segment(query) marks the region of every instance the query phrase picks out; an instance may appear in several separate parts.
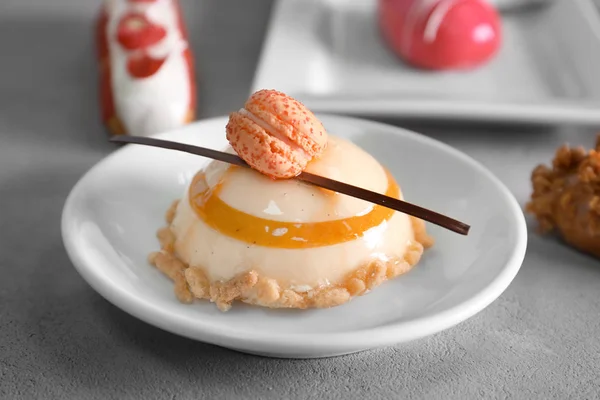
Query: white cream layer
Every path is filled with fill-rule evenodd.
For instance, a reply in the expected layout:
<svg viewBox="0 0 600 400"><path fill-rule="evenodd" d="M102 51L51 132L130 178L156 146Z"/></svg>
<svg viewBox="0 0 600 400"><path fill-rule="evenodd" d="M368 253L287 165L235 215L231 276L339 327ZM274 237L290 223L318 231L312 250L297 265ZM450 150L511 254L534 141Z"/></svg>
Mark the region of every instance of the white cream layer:
<svg viewBox="0 0 600 400"><path fill-rule="evenodd" d="M253 269L263 276L276 279L281 286L308 289L342 281L350 272L372 260L403 256L407 247L414 238L411 220L406 214L396 212L391 219L369 230L360 238L335 245L303 249L285 249L256 246L223 235L206 225L196 214L190 205L187 188L171 226L176 238L175 249L179 257L189 265L203 267L211 281L227 280L242 272ZM224 179L220 198L233 207L258 217L282 221L314 222L339 219L367 213L373 208L372 204L343 195L323 194L322 190L295 180L273 181L252 170L237 167L225 174L229 167L221 162L212 162L206 169L208 186L213 186ZM382 193L386 191L388 184L385 171L375 159L352 143L330 136L328 147L321 159L313 162L309 168L311 172Z"/></svg>

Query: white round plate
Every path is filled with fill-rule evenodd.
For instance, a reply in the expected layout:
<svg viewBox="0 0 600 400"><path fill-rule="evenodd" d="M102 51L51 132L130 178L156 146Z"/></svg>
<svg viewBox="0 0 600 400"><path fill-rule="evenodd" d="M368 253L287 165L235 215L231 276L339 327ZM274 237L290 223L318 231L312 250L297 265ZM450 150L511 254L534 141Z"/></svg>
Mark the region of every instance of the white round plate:
<svg viewBox="0 0 600 400"><path fill-rule="evenodd" d="M394 174L408 200L471 224L471 233L465 237L429 224L429 231L438 241L411 272L339 307L317 310L273 310L237 304L228 312L222 313L211 303L202 300L190 305L179 303L173 294L173 283L146 262L147 254L158 249L155 231L164 224L164 214L173 200L180 197L193 174L209 161L204 158L174 151L129 144L93 167L74 187L65 204L62 221L63 240L68 253L78 271L91 286L111 303L143 321L179 335L245 352L276 357L304 358L334 356L403 342L430 335L457 324L474 315L492 302L505 290L517 273L524 257L527 239L525 220L521 209L507 188L485 168L464 154L435 140L393 126L345 117L322 115L321 119L329 133L350 139L375 156ZM224 132L226 117L202 121L157 137L219 149L227 145Z"/></svg>

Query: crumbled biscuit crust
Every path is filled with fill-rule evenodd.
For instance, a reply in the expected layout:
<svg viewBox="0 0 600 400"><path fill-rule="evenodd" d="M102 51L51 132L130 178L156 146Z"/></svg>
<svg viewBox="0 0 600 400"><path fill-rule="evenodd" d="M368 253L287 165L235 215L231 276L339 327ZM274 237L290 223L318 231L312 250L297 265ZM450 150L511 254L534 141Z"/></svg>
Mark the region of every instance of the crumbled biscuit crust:
<svg viewBox="0 0 600 400"><path fill-rule="evenodd" d="M304 292L296 291L290 288L283 288L273 279L261 276L254 270L244 272L227 281L221 282L210 282L202 268L197 266L190 267L181 261L174 253L175 237L168 226L160 229L157 234L161 247L161 251L150 254L148 261L175 283L175 294L182 303L191 303L194 298L208 300L214 303L222 311L228 311L235 300L255 305L271 308L325 308L337 306L346 303L354 297L362 295L386 281L399 276L411 270L419 261L425 248L433 246L433 239L426 233L425 223L421 220L412 217L415 240L408 248L403 259L392 259L385 262L377 260L353 271L342 283L314 289ZM172 223L178 203L176 200L166 213L166 220L169 225Z"/></svg>

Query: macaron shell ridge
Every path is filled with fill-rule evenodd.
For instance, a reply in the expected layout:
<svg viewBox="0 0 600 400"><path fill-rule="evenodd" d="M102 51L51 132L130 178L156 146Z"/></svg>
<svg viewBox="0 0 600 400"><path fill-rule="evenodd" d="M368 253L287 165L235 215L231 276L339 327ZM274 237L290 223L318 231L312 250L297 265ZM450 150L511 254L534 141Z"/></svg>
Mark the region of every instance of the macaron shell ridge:
<svg viewBox="0 0 600 400"><path fill-rule="evenodd" d="M229 122L226 126L226 137L232 147L240 157L256 170L272 178L281 179L290 178L298 175L306 166L309 160L291 149L289 145L280 139L270 135L264 129L249 118L237 112L233 112L230 116Z"/></svg>
<svg viewBox="0 0 600 400"><path fill-rule="evenodd" d="M311 157L320 154L325 149L327 142L327 135L324 127L311 111L298 101L278 91L277 90L260 90L251 95L245 104L246 110L254 115L276 130L278 134L288 138L306 151Z"/></svg>

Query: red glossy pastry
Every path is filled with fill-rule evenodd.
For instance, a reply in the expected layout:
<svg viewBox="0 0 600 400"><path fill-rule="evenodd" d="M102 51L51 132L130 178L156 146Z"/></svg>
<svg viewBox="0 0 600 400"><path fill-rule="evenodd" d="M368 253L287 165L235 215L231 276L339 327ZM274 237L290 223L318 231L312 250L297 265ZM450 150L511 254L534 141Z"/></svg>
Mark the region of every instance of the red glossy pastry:
<svg viewBox="0 0 600 400"><path fill-rule="evenodd" d="M490 60L499 49L502 41L501 19L495 8L484 0L379 0L378 15L380 28L384 39L395 53L408 63L420 68L437 70L454 69L466 69L476 67Z"/></svg>
<svg viewBox="0 0 600 400"><path fill-rule="evenodd" d="M273 90L259 90L251 95L241 110L230 114L230 118L226 128L227 138L232 147L240 157L244 159L252 168L274 179L283 179L293 177L301 173L312 159L321 155L326 148L328 136L322 124L312 112L301 103L283 93Z"/></svg>

